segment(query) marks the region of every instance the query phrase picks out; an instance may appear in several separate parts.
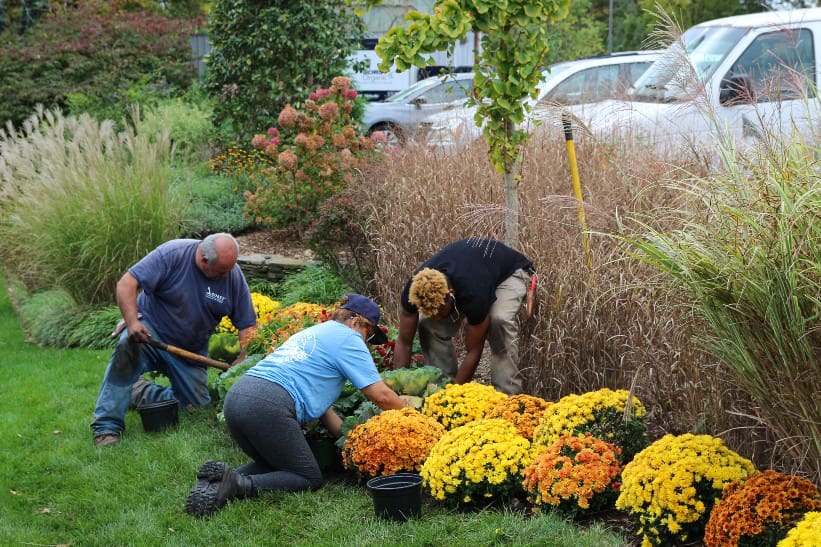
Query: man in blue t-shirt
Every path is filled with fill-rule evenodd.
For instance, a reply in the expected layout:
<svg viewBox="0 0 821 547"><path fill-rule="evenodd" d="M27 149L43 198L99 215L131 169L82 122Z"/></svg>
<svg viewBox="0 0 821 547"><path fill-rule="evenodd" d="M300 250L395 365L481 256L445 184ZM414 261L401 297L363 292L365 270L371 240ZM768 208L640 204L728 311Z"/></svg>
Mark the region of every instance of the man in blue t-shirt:
<svg viewBox="0 0 821 547"><path fill-rule="evenodd" d="M226 233L208 235L204 240L181 239L169 241L157 247L128 270L117 283L116 296L125 327L120 337L119 345L137 346L140 351L132 359L112 358L109 362L97 400L92 428L96 446L101 447L117 444L125 425L125 415L129 405L150 404L176 399L183 408L208 405L210 401L206 369L198 363L142 344L152 338L206 356L208 348L208 340L223 316L228 316L239 331L242 351L236 362L244 359L244 343L256 326L256 316L247 283L237 262L239 247L234 237ZM144 372L155 371L169 377L171 387L149 383L141 378Z"/></svg>
<svg viewBox="0 0 821 547"><path fill-rule="evenodd" d="M508 394L522 393L522 384L518 368L518 312L527 294L528 284L533 267L532 262L522 254L497 241L479 238L467 238L449 244L421 265L405 286L401 296L399 331L394 350L394 368L408 366L411 346L417 330L426 363L437 366L448 377L457 383L465 383L473 378L487 339L491 352L491 382L496 389ZM458 365L452 339L465 319L465 358Z"/></svg>

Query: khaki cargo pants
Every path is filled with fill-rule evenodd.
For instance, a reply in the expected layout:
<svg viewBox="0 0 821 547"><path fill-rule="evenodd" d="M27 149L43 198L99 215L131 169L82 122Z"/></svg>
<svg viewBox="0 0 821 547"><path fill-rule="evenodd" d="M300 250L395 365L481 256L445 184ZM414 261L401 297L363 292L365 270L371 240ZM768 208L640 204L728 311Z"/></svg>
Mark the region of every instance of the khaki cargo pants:
<svg viewBox="0 0 821 547"><path fill-rule="evenodd" d="M490 321L487 337L491 352L490 364L492 385L499 391L509 394L522 393L522 380L519 374L519 366L518 328L517 315L526 296L530 276L524 270L519 269L496 288L496 300L489 311ZM456 310L440 321L421 316L418 329L422 351L427 364L437 366L448 378L455 378L458 366L456 354L452 339L457 333L466 316Z"/></svg>

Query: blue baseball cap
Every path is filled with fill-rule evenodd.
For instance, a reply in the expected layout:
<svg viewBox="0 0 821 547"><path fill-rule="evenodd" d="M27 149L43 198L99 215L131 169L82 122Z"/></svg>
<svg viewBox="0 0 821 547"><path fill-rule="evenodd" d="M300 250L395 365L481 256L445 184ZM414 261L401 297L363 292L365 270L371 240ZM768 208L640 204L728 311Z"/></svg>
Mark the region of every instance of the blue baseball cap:
<svg viewBox="0 0 821 547"><path fill-rule="evenodd" d="M340 309L346 309L354 312L366 319L375 326L374 333L368 341L373 344L380 345L389 341L383 329L379 325L381 314L378 305L371 299L362 295L354 293L346 294L347 301L340 305Z"/></svg>

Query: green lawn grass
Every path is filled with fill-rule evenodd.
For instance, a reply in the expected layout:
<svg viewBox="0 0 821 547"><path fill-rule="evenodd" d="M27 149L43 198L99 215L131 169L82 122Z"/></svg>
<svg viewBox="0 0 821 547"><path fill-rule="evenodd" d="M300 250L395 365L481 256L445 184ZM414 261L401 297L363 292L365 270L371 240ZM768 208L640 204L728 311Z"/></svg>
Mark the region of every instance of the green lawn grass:
<svg viewBox="0 0 821 547"><path fill-rule="evenodd" d="M5 388L0 402L0 545L375 545L485 545L608 546L627 545L627 540L598 524L583 529L552 515L526 516L515 512L491 510L460 513L425 501L421 518L404 523L383 522L374 518L373 504L364 487L340 475L316 492L295 494L277 493L230 504L214 516L202 520L191 518L182 509L200 463L209 458L224 460L235 466L245 462L245 456L233 445L224 427L216 421L213 408L184 413L176 430L159 433L144 433L137 412L128 413L126 432L120 445L104 449L94 448L89 426L98 389L110 352L43 348L26 342L3 286L0 282L0 351Z"/></svg>

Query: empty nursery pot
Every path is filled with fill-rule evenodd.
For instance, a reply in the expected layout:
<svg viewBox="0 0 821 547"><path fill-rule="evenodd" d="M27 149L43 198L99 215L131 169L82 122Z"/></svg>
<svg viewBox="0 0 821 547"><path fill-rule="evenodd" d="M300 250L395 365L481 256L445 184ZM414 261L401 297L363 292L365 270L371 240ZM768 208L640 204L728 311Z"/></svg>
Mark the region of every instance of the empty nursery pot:
<svg viewBox="0 0 821 547"><path fill-rule="evenodd" d="M421 492L422 476L412 473L397 473L397 474L382 476L371 479L366 484L371 493L374 505L376 516L383 519L398 521L405 521L413 517L419 517L421 513Z"/></svg>
<svg viewBox="0 0 821 547"><path fill-rule="evenodd" d="M177 425L179 420L179 406L177 400L170 400L138 406L137 408L142 420L144 431L149 432L158 432Z"/></svg>

